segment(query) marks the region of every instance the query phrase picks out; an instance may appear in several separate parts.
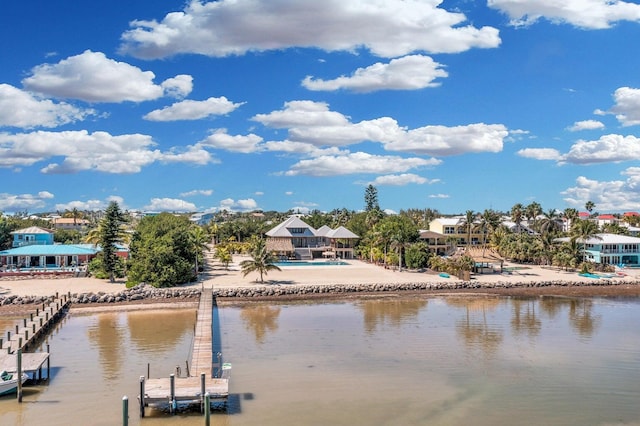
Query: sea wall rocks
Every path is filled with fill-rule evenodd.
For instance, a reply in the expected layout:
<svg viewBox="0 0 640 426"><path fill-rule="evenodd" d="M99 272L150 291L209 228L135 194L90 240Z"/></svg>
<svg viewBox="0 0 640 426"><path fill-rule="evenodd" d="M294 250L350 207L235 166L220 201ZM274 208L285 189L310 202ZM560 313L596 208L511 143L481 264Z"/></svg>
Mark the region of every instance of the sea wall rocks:
<svg viewBox="0 0 640 426"><path fill-rule="evenodd" d="M503 288L529 288L559 286L565 287L574 286L609 286L633 284L638 285L640 281L624 281L612 279L600 279L587 281L567 281L557 280L530 282L517 282L509 281L489 283L483 283L468 281L398 283L352 284L290 285L268 285L262 286L216 289L215 293L218 298L243 298L262 297L295 296L327 294L370 293L404 291L426 291Z"/></svg>
<svg viewBox="0 0 640 426"><path fill-rule="evenodd" d="M155 301L162 302L172 299L192 299L197 300L201 292L199 288L156 288L147 284L141 284L134 287L115 293L106 293L102 292L94 293L71 293L70 300L72 304L116 303L123 303L141 301ZM14 295L0 296L0 306L28 304L39 304L54 300L53 296L48 297L36 296L18 296Z"/></svg>
<svg viewBox="0 0 640 426"><path fill-rule="evenodd" d="M524 288L594 286L640 285L640 281L636 281L609 279L599 279L586 281L570 281L556 280L529 282L501 281L490 283L484 283L468 281L394 283L348 284L288 285L265 285L246 287L225 288L215 289L214 294L219 298L269 298L283 296L303 296L369 293L398 292L407 291L431 291L477 289ZM200 288L156 288L147 284L140 285L114 293L75 293L70 295L71 304L98 304L148 302L166 302L172 299L186 300L190 299L197 300L201 292ZM0 306L47 303L54 300L54 296L32 296L0 295Z"/></svg>

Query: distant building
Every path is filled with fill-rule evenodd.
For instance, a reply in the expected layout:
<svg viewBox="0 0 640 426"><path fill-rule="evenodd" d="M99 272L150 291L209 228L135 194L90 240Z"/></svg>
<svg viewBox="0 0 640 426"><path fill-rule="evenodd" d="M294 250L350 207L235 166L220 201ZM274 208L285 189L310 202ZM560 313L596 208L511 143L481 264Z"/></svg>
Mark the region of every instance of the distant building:
<svg viewBox="0 0 640 426"><path fill-rule="evenodd" d="M51 222L54 228L57 229L71 230L75 230L79 231L85 229L91 223L85 219L74 218L60 217L58 218L53 218Z"/></svg>
<svg viewBox="0 0 640 426"><path fill-rule="evenodd" d="M293 215L266 233L267 238L266 245L268 249L283 257L301 260L308 260L318 258L332 258L353 259L355 243L360 237L342 226L336 229L324 226L316 230L298 217Z"/></svg>

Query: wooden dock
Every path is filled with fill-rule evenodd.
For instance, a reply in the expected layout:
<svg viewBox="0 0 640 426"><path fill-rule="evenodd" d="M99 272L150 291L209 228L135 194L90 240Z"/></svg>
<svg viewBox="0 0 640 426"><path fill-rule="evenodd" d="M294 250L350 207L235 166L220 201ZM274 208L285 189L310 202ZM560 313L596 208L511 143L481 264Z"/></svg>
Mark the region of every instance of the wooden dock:
<svg viewBox="0 0 640 426"><path fill-rule="evenodd" d="M27 318L17 321L13 328L6 332L6 338L0 336L0 370L17 373L17 351L22 350L22 371L27 373L39 371L43 364L49 361L49 352L27 353L50 329L66 312L70 304L69 295L57 296L53 301L38 306Z"/></svg>
<svg viewBox="0 0 640 426"><path fill-rule="evenodd" d="M140 379L140 414L144 418L144 406L160 406L168 404L171 412L175 410L177 403L197 404L204 405L205 394L209 394L211 402L226 402L229 394L229 377L222 377L221 353L214 351L214 342L219 338L219 324L217 320L217 306L211 289L204 289L201 294L197 314L195 330L190 362L186 377L177 377L173 374L166 378L145 379L143 375ZM214 337L214 330L218 335Z"/></svg>

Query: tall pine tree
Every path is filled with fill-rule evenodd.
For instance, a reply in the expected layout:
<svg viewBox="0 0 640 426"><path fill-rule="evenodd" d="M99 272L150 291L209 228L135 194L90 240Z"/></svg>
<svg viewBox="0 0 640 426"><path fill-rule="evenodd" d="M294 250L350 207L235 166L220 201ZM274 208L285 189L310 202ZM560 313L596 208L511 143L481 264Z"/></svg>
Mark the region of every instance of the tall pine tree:
<svg viewBox="0 0 640 426"><path fill-rule="evenodd" d="M103 266L104 270L109 276L110 282L115 282L115 273L118 262L118 258L116 253L117 249L116 244L122 243L122 233L121 226L125 221L125 217L116 201L112 201L105 211L105 215L100 224L99 243L102 249Z"/></svg>

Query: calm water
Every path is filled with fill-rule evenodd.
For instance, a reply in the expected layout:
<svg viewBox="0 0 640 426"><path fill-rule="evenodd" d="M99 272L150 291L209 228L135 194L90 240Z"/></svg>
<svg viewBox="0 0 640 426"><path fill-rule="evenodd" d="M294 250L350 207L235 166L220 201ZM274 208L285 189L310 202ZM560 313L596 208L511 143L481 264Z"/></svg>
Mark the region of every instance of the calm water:
<svg viewBox="0 0 640 426"><path fill-rule="evenodd" d="M256 304L222 307L219 312L225 361L233 363L231 414L214 414L211 424L220 425L640 425L640 300L615 300L552 298L516 299L439 297L416 299L369 299L319 304ZM141 420L137 414L138 377L147 373L147 363L151 363L151 377L166 376L189 357L196 309L82 315L74 311L50 337L53 373L50 385L25 388L24 404L18 404L13 397L0 398L0 425L121 424L121 396L130 396L130 425L202 425L205 421L198 415L167 416L158 413Z"/></svg>

